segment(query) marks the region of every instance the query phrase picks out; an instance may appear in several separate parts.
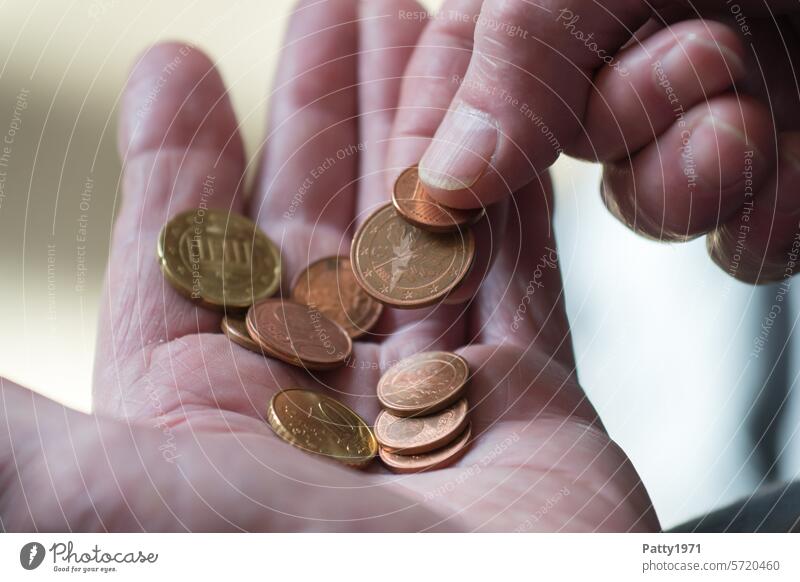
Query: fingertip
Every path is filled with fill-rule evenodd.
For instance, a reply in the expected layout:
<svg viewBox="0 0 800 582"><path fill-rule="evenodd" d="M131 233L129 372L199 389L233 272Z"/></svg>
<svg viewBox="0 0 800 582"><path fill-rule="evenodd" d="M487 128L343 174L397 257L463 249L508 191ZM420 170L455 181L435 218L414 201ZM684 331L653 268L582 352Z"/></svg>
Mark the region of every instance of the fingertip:
<svg viewBox="0 0 800 582"><path fill-rule="evenodd" d="M204 52L190 44L172 41L157 44L145 50L137 60L128 78L123 94L118 146L122 156L129 158L145 151L176 147L203 147L242 157L244 152L234 112L222 79L213 62Z"/></svg>

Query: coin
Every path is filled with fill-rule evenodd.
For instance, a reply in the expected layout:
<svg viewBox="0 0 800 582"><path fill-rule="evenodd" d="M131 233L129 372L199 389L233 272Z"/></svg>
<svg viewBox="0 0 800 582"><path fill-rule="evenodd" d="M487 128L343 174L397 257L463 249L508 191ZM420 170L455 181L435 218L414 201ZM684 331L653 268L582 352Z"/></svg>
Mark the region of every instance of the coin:
<svg viewBox="0 0 800 582"><path fill-rule="evenodd" d="M225 316L221 323L221 328L224 334L234 343L254 352L261 354L262 351L258 344L253 341L249 334L245 321L231 316Z"/></svg>
<svg viewBox="0 0 800 582"><path fill-rule="evenodd" d="M291 298L296 302L316 308L324 315L342 326L351 338L355 339L361 336L374 326L382 313L383 305L370 297L356 282L349 257L331 256L311 263L295 280L292 286Z"/></svg>
<svg viewBox="0 0 800 582"><path fill-rule="evenodd" d="M395 208L403 218L420 228L434 232L447 232L473 224L484 215L484 209L460 209L450 208L442 205L432 198L424 185L419 179L418 168L414 166L407 169L396 180L393 190L392 201Z"/></svg>
<svg viewBox="0 0 800 582"><path fill-rule="evenodd" d="M466 399L461 399L457 403L437 414L429 416L408 418L395 416L388 411L382 410L375 422L375 435L381 446L390 452L403 455L409 455L428 452L447 445L461 433L468 420L468 404Z"/></svg>
<svg viewBox="0 0 800 582"><path fill-rule="evenodd" d="M465 279L474 260L475 248L474 238L470 230L441 234L432 233L421 229L405 221L390 203L373 213L357 231L351 247L351 260L357 282L375 299L391 306L401 308L418 308L433 304L443 299Z"/></svg>
<svg viewBox="0 0 800 582"><path fill-rule="evenodd" d="M269 424L276 434L285 441L305 451L325 456L346 464L360 468L365 466L377 455L377 442L370 428L360 416L349 408L334 399L316 392L299 389L287 389L274 395L270 402L267 417Z"/></svg>
<svg viewBox="0 0 800 582"><path fill-rule="evenodd" d="M159 237L158 251L162 272L175 289L188 298L209 308L244 309L258 301L274 294L280 284L280 256L277 248L253 222L240 215L221 210L197 208L177 215L164 226Z"/></svg>
<svg viewBox="0 0 800 582"><path fill-rule="evenodd" d="M352 341L346 332L340 326L323 315L317 310L294 302L277 299L268 299L252 306L248 312L246 322L248 331L252 339L269 355L296 366L314 370L325 370L337 367L344 363L352 351Z"/></svg>
<svg viewBox="0 0 800 582"><path fill-rule="evenodd" d="M465 359L451 352L436 351L419 353L400 361L389 369L381 378L377 387L378 398L382 405L396 416L403 417L432 414L445 408L462 396L469 374L469 368Z"/></svg>
<svg viewBox="0 0 800 582"><path fill-rule="evenodd" d="M462 433L453 442L446 446L428 453L409 455L401 455L390 452L383 448L379 448L379 455L382 461L395 473L415 473L435 469L442 469L456 462L468 451L471 435L471 424L468 423Z"/></svg>

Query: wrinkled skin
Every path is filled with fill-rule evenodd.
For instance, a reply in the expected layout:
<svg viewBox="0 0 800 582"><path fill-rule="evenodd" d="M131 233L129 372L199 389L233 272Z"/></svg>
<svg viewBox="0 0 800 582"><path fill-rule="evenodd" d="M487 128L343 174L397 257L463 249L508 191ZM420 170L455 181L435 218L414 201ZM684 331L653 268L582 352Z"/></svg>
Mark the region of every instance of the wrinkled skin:
<svg viewBox="0 0 800 582"><path fill-rule="evenodd" d="M158 231L170 216L201 204L250 214L282 248L286 284L309 260L347 248L353 228L368 210L387 200L385 157L403 71L424 24L395 18L399 8L416 9L410 0L340 1L299 7L291 22L271 102L270 122L251 198L244 195L243 176L248 165L226 90L208 57L175 43L153 47L137 61L124 94L119 145L124 162L124 195L113 238L99 332L92 416L67 410L5 380L0 408L0 516L3 530L112 530L385 531L476 530L653 531L659 526L644 487L626 455L609 438L577 382L551 225L552 199L546 175L492 212L494 262L470 302L407 312L387 310L373 337L355 344L352 366L316 375L246 351L219 334L220 314L198 308L178 295L163 279L154 256ZM374 391L381 371L398 359L425 349L453 349L468 359L473 375L468 392L475 441L467 455L454 467L417 475L393 475L375 463L368 471L356 471L297 450L275 436L263 419L270 397L280 388L305 387L333 394L371 421L379 411ZM338 160L295 201L299 185L329 156ZM351 146L340 160L336 151Z"/></svg>

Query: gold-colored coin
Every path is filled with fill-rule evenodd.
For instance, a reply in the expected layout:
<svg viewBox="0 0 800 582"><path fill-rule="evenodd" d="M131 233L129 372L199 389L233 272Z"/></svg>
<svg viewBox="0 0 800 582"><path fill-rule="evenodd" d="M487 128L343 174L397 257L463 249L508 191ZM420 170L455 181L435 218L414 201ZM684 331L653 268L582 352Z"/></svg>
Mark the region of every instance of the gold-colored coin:
<svg viewBox="0 0 800 582"><path fill-rule="evenodd" d="M372 298L356 283L349 257L333 256L315 261L297 276L292 286L291 297L296 302L316 308L325 316L339 324L353 340L360 337L376 324L383 310L383 305Z"/></svg>
<svg viewBox="0 0 800 582"><path fill-rule="evenodd" d="M177 215L165 225L159 237L158 251L162 272L176 290L191 300L213 309L244 310L255 302L273 295L280 284L280 257L278 249L252 221L240 215L221 210L207 209L195 209Z"/></svg>
<svg viewBox="0 0 800 582"><path fill-rule="evenodd" d="M390 203L373 213L357 231L351 247L351 259L356 280L372 297L385 304L399 308L419 308L438 303L463 282L469 272L475 256L474 236L470 230L439 234L423 230L411 224L401 217Z"/></svg>
<svg viewBox="0 0 800 582"><path fill-rule="evenodd" d="M358 414L334 399L316 392L299 389L290 389L279 392L271 399L267 416L269 424L279 437L296 447L308 452L324 456L357 468L365 467L377 454L378 444L370 428Z"/></svg>

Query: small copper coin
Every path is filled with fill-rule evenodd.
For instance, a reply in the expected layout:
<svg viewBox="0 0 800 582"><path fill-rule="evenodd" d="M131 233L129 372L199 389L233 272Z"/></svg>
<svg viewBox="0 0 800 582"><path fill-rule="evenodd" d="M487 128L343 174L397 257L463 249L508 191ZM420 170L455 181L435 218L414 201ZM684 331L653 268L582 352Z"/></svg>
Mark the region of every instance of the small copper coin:
<svg viewBox="0 0 800 582"><path fill-rule="evenodd" d="M344 363L352 353L352 341L346 332L336 323L327 318L315 309L289 301L277 299L268 299L252 306L248 312L246 320L247 328L251 337L265 353L293 365L313 370L324 370L336 368Z"/></svg>
<svg viewBox="0 0 800 582"><path fill-rule="evenodd" d="M243 216L223 210L207 209L194 209L175 216L163 227L158 240L158 255L163 275L179 293L203 306L219 310L244 310L254 303L275 293L280 281L280 254L273 242L251 221Z"/></svg>
<svg viewBox="0 0 800 582"><path fill-rule="evenodd" d="M378 320L383 310L383 305L370 297L356 282L349 257L331 256L311 263L296 279L292 286L291 298L296 302L316 308L324 315L342 326L351 338L358 338L371 329Z"/></svg>
<svg viewBox="0 0 800 582"><path fill-rule="evenodd" d="M375 434L381 446L390 452L403 455L409 455L429 452L444 446L453 441L463 430L468 420L468 404L466 399L462 399L454 405L437 414L429 416L405 418L396 416L385 410L381 412L375 422Z"/></svg>
<svg viewBox="0 0 800 582"><path fill-rule="evenodd" d="M451 465L456 462L468 451L471 437L471 424L468 423L461 435L449 445L428 453L412 455L400 455L390 452L383 448L379 448L379 455L382 461L395 473L415 473L430 470L441 469Z"/></svg>
<svg viewBox="0 0 800 582"><path fill-rule="evenodd" d="M292 445L308 452L318 454L358 468L366 466L377 454L377 442L371 430L364 420L351 409L334 399L316 392L299 389L288 389L278 393L271 399L267 415L267 419L271 427L279 437Z"/></svg>
<svg viewBox="0 0 800 582"><path fill-rule="evenodd" d="M261 354L262 350L253 340L250 336L245 321L231 316L227 316L222 319L221 328L224 334L234 343L251 351Z"/></svg>
<svg viewBox="0 0 800 582"><path fill-rule="evenodd" d="M390 203L376 211L364 222L355 235L351 248L351 259L356 280L367 293L382 303L399 308L415 309L435 304L443 299L464 281L472 265L475 255L475 242L471 230L459 231L443 234L432 233L414 226L401 217Z"/></svg>
<svg viewBox="0 0 800 582"><path fill-rule="evenodd" d="M378 398L382 405L396 416L404 417L433 414L447 407L460 398L464 391L469 375L469 368L466 360L456 354L449 352L436 351L419 353L403 360L391 367L381 378L377 387Z"/></svg>
<svg viewBox="0 0 800 582"><path fill-rule="evenodd" d="M476 223L484 214L484 209L457 209L446 207L433 199L419 178L418 168L414 166L404 171L395 182L392 199L393 205L403 218L420 228L434 232L448 232Z"/></svg>

